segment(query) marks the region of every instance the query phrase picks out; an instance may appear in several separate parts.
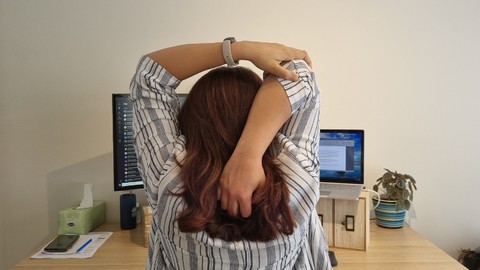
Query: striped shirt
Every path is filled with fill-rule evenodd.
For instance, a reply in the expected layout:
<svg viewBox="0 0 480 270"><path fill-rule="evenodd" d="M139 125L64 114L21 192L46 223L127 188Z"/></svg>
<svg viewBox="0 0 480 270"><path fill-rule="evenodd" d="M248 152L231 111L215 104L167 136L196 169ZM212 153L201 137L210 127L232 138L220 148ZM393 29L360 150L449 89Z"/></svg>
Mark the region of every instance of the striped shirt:
<svg viewBox="0 0 480 270"><path fill-rule="evenodd" d="M149 237L147 269L331 269L325 237L315 209L319 196L319 168L318 157L319 127L319 93L314 74L304 61L292 61L285 64L288 69L295 70L300 76L300 80L294 82L278 78L285 90L291 104L292 112L290 119L285 123L273 142L278 162L287 176L287 185L290 191L290 206L297 225L292 235L281 235L276 239L266 242L244 241L226 241L216 238L212 238L205 232L189 233L181 232L175 219L177 215L185 206L184 197L171 195L182 190L182 182L179 176L180 169L175 160L181 163L185 156L185 137L181 134L178 123L179 102L175 89L182 82L172 76L168 71L145 55L140 61L130 86L134 109L134 129L135 147L138 158L138 167L143 180L147 199L152 209L153 217Z"/></svg>

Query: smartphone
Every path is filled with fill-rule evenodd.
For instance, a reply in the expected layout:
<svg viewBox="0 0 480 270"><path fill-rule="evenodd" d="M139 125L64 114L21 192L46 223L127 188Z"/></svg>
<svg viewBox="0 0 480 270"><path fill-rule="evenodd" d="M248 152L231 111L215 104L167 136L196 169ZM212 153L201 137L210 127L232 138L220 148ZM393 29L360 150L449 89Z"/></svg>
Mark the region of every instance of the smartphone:
<svg viewBox="0 0 480 270"><path fill-rule="evenodd" d="M70 249L73 245L78 239L80 235L59 235L43 249L45 250L43 251L52 252L65 252Z"/></svg>

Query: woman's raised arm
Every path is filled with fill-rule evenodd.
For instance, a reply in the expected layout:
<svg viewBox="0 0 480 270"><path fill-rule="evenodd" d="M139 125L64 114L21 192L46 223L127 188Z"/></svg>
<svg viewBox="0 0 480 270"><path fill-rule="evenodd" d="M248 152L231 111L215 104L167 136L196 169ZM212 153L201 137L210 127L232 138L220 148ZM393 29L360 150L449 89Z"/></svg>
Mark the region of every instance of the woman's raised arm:
<svg viewBox="0 0 480 270"><path fill-rule="evenodd" d="M167 48L152 52L146 55L162 66L178 79L183 80L205 70L225 64L222 51L222 42L208 43L186 44ZM234 61L246 60L251 62L259 68L267 72L282 78L296 81L297 77L295 73L287 70L280 65L281 62L296 59L303 59L310 65L310 59L305 51L285 46L281 44L249 41L239 41L231 44L231 51Z"/></svg>

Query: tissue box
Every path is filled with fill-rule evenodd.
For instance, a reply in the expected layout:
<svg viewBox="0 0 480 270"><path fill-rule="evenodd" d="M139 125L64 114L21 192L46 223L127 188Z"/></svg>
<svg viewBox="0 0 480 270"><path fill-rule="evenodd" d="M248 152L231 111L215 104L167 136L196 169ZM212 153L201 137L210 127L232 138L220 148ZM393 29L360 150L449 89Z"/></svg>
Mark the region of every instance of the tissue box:
<svg viewBox="0 0 480 270"><path fill-rule="evenodd" d="M77 234L82 235L88 233L106 221L106 206L105 201L99 201L93 200L93 206L89 208L79 209L75 207L70 208L59 211L59 234Z"/></svg>

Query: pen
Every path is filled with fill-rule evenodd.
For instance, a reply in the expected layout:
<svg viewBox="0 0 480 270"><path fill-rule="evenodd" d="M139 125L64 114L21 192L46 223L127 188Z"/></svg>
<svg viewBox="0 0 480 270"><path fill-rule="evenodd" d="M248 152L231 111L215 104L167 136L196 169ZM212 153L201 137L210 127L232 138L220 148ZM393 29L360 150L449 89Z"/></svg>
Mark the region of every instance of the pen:
<svg viewBox="0 0 480 270"><path fill-rule="evenodd" d="M77 249L76 253L78 253L84 249L88 244L92 242L92 239L89 239L89 240L82 245L82 246Z"/></svg>

